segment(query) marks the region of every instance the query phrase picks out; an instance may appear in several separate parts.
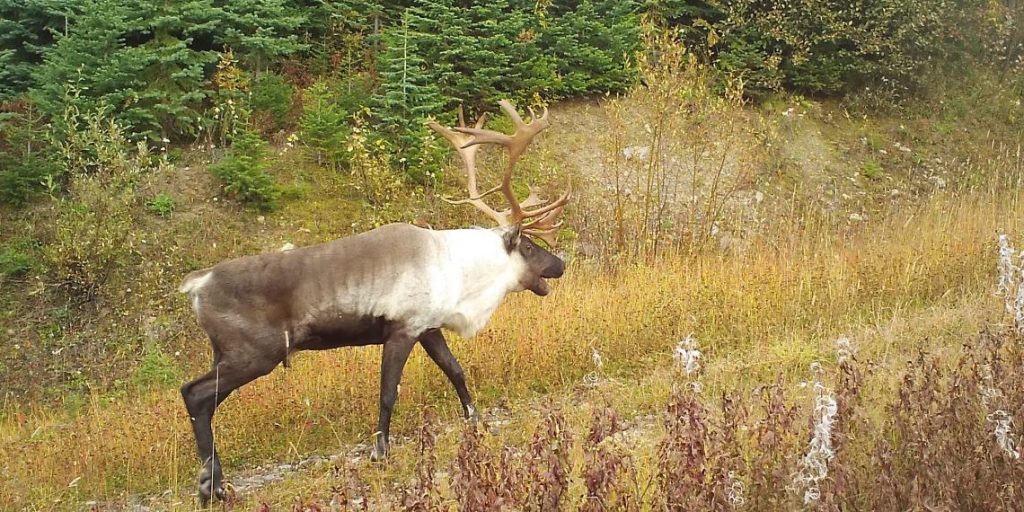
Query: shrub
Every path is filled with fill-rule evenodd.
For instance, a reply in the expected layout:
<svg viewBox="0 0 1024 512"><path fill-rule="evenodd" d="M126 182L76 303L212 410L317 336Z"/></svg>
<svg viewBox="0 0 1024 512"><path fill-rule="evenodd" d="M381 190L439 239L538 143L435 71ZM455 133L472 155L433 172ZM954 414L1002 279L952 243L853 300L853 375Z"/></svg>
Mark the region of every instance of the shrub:
<svg viewBox="0 0 1024 512"><path fill-rule="evenodd" d="M877 160L867 160L862 166L861 171L863 176L873 180L879 179L885 173L882 166Z"/></svg>
<svg viewBox="0 0 1024 512"><path fill-rule="evenodd" d="M34 269L36 265L36 259L33 253L35 249L35 244L33 240L15 238L0 245L0 278L6 279L23 277Z"/></svg>
<svg viewBox="0 0 1024 512"><path fill-rule="evenodd" d="M161 193L149 199L146 203L147 208L150 212L162 217L168 217L176 207L176 203L173 198L165 193Z"/></svg>
<svg viewBox="0 0 1024 512"><path fill-rule="evenodd" d="M254 116L264 132L278 129L285 123L285 118L291 107L294 88L280 75L268 72L258 76L252 83L249 101Z"/></svg>
<svg viewBox="0 0 1024 512"><path fill-rule="evenodd" d="M300 123L300 139L312 152L318 164L337 170L348 164L348 159L345 144L350 132L348 121L349 113L339 103L338 98L327 81L319 80L304 92L302 117Z"/></svg>
<svg viewBox="0 0 1024 512"><path fill-rule="evenodd" d="M657 256L667 250L696 251L722 244L723 234L744 229L732 219L741 218L746 209L742 204L740 192L751 187L760 153L765 149L756 133L763 125L737 115L743 105L741 85L733 83L722 84L717 73L673 39L655 33L647 41L647 51L638 57L637 68L646 87L637 87L622 98L614 98L602 104L610 120L608 128L596 136L602 144L603 176L594 193L580 196L581 209L592 212L584 229L580 229L582 240L603 255Z"/></svg>
<svg viewBox="0 0 1024 512"><path fill-rule="evenodd" d="M223 192L263 211L271 210L280 195L280 191L271 176L266 173L265 150L265 142L254 132L246 131L237 138L227 155L218 163L210 166L210 171L223 182Z"/></svg>
<svg viewBox="0 0 1024 512"><path fill-rule="evenodd" d="M927 70L971 56L974 41L988 38L998 27L1000 17L985 13L992 8L974 0L911 0L861 0L853 2L767 3L756 0L720 0L699 8L689 4L681 5L668 15L669 22L681 27L691 44L696 46L713 45L711 52L720 70L745 81L747 94L764 94L784 87L804 92L823 94L844 94L867 87L888 89L897 100L904 91L923 85Z"/></svg>
<svg viewBox="0 0 1024 512"><path fill-rule="evenodd" d="M153 168L155 161L144 143L131 144L123 128L101 110L81 115L74 106L68 106L61 121L68 127L66 141L59 145L60 157L68 171L69 176L67 193L58 199L51 243L44 250L50 264L51 278L82 300L91 300L116 269L126 264L134 252L134 213L138 198L136 190L139 177Z"/></svg>
<svg viewBox="0 0 1024 512"><path fill-rule="evenodd" d="M211 145L215 144L226 146L238 136L248 130L251 113L248 104L245 100L250 87L250 81L247 73L238 66L238 62L233 52L229 49L220 54L212 81L215 87L215 93L210 96L213 104L202 119L198 129L202 138Z"/></svg>

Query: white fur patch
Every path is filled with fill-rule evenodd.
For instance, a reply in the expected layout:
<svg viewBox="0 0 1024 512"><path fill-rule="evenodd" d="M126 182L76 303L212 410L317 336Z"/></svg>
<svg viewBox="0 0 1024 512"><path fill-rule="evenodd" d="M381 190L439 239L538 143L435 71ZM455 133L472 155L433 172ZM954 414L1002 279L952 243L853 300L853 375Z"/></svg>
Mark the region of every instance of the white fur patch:
<svg viewBox="0 0 1024 512"><path fill-rule="evenodd" d="M199 291L209 283L212 278L213 272L209 271L204 274L196 276L196 275L186 278L179 289L180 292L189 294L191 298L191 302L194 312L199 313Z"/></svg>
<svg viewBox="0 0 1024 512"><path fill-rule="evenodd" d="M445 238L452 273L459 273L458 286L452 286L452 281L438 283L444 290L434 292L447 294L450 306L441 322L442 326L454 331L464 338L471 337L484 327L508 293L521 290L520 280L526 265L519 253L509 254L499 231L494 230L472 229L468 230L450 230L438 232Z"/></svg>

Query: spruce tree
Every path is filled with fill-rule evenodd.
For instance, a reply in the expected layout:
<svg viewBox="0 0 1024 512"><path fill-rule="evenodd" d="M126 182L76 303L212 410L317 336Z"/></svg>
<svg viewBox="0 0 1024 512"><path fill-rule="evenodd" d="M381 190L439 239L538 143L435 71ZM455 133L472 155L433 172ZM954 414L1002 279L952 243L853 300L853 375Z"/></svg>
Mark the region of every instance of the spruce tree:
<svg viewBox="0 0 1024 512"><path fill-rule="evenodd" d="M528 102L536 95L547 95L558 89L557 81L556 64L552 56L545 53L541 45L542 27L541 22L534 7L535 2L527 0L514 0L507 14L501 18L497 28L504 37L512 42L507 48L509 67L498 87L500 97L491 98L494 105L499 99L510 98Z"/></svg>
<svg viewBox="0 0 1024 512"><path fill-rule="evenodd" d="M512 64L510 50L515 36L509 28L510 24L504 20L509 16L510 7L507 0L495 0L491 2L474 2L470 8L464 11L468 19L468 35L472 43L459 50L462 57L459 61L461 70L455 81L455 94L464 100L471 109L476 111L493 109L493 105L504 96L502 89L508 86L507 75ZM452 58L459 59L456 54Z"/></svg>
<svg viewBox="0 0 1024 512"><path fill-rule="evenodd" d="M204 101L211 93L206 84L220 51L227 47L234 48L244 61L257 68L266 68L272 60L303 48L294 33L304 18L290 10L284 0L247 0L233 1L195 0L86 0L76 3L68 14L67 31L43 52L43 62L35 70L33 78L39 85L31 92L42 111L56 118L69 106L86 111L107 108L131 132L156 138L192 133L198 126Z"/></svg>
<svg viewBox="0 0 1024 512"><path fill-rule="evenodd" d="M220 0L213 3L224 13L217 28L219 33L217 40L220 44L232 48L242 60L242 64L258 72L267 69L274 59L294 53L305 48L305 44L300 42L297 34L305 19L301 12L291 8L286 0Z"/></svg>
<svg viewBox="0 0 1024 512"><path fill-rule="evenodd" d="M428 71L428 64L421 54L421 47L430 35L416 32L411 25L412 13L407 12L403 15L401 24L386 30L383 35L384 50L380 57L379 67L381 84L373 99L377 122L376 128L393 148L397 166L408 177L416 181L423 182L432 177L439 168L440 151L429 131L424 125L425 119L442 114L445 100Z"/></svg>
<svg viewBox="0 0 1024 512"><path fill-rule="evenodd" d="M631 84L632 78L628 64L640 47L640 31L636 3L629 0L620 1L608 0L584 0L570 8L560 3L561 9L555 11L549 29L544 35L543 45L549 50L557 64L560 78L560 94L569 96L593 92L603 92L623 90Z"/></svg>
<svg viewBox="0 0 1024 512"><path fill-rule="evenodd" d="M45 53L43 64L36 71L37 88L31 94L42 110L59 121L63 110L70 106L84 112L107 109L131 132L156 138L189 131L198 119L197 108L206 94L203 88L205 66L215 61L215 54L190 49L191 38L186 35L186 27L204 26L215 13L201 0L182 3L174 2L85 0L71 17L68 34L59 38L56 44Z"/></svg>
<svg viewBox="0 0 1024 512"><path fill-rule="evenodd" d="M32 71L42 60L42 53L54 43L56 35L64 32L72 6L76 3L72 0L0 0L0 101L11 98L25 91L33 85Z"/></svg>

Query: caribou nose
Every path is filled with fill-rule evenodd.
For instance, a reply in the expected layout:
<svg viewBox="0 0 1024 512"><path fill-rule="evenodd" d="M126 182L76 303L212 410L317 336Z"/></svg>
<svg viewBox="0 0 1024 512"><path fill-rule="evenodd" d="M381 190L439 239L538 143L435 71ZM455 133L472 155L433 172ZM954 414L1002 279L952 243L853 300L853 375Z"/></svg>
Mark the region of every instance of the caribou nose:
<svg viewBox="0 0 1024 512"><path fill-rule="evenodd" d="M562 276L564 272L565 267L565 263L560 259L555 258L557 260L547 267L542 274L542 278L558 278Z"/></svg>

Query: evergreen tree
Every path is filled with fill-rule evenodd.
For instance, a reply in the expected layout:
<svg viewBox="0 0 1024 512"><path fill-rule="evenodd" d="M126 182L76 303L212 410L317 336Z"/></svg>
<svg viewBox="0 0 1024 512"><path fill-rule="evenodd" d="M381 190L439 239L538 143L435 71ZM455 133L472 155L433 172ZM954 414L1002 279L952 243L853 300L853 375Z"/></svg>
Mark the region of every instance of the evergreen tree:
<svg viewBox="0 0 1024 512"><path fill-rule="evenodd" d="M42 54L54 42L56 34L62 33L65 29L71 9L75 2L71 0L0 0L0 101L10 98L25 91L33 84L32 71L42 60Z"/></svg>
<svg viewBox="0 0 1024 512"><path fill-rule="evenodd" d="M198 125L204 101L212 92L205 86L219 50L227 46L243 52L243 59L258 68L268 66L271 59L294 52L302 47L293 31L304 19L287 9L284 0L252 0L216 3L211 0L85 0L77 4L68 17L68 30L44 54L43 63L37 67L34 78L38 85L32 93L43 112L57 117L68 105L83 111L107 108L133 133L156 137L192 133ZM68 84L76 93L66 94Z"/></svg>
<svg viewBox="0 0 1024 512"><path fill-rule="evenodd" d="M37 87L32 94L42 110L57 119L68 105L85 112L106 108L132 132L157 137L165 137L170 133L186 131L198 120L197 107L206 94L203 88L204 66L216 60L212 53L195 51L187 46L191 40L183 33L182 26L203 26L212 11L199 0L182 4L141 1L85 0L71 18L70 31L45 53L44 62L36 71ZM68 94L68 85L74 93Z"/></svg>
<svg viewBox="0 0 1024 512"><path fill-rule="evenodd" d="M620 1L608 0L584 0L571 7L565 4L559 4L549 30L544 34L543 43L557 64L560 81L559 94L571 96L591 92L603 92L623 90L631 84L632 78L628 64L639 49L641 37L636 3L629 0Z"/></svg>
<svg viewBox="0 0 1024 512"><path fill-rule="evenodd" d="M507 0L495 0L491 2L474 2L472 6L464 11L468 19L467 34L471 42L467 47L457 49L457 54L451 56L458 64L457 68L459 72L454 80L454 94L464 100L471 109L476 111L493 109L494 103L503 97L503 86L509 85L505 78L512 64L509 50L512 46L514 34L510 34L505 19L509 14L510 7Z"/></svg>
<svg viewBox="0 0 1024 512"><path fill-rule="evenodd" d="M476 98L470 89L472 71L467 63L467 50L475 45L476 41L469 31L470 20L467 18L465 10L457 6L455 0L419 0L411 10L412 14L411 21L418 32L432 35L423 39L420 46L421 54L430 64L429 72L445 99L444 111L451 110L463 103L472 104Z"/></svg>
<svg viewBox="0 0 1024 512"><path fill-rule="evenodd" d="M499 99L510 98L526 103L539 94L550 94L558 89L557 66L552 55L546 52L541 45L542 26L533 1L517 0L508 6L508 13L501 17L497 29L511 44L506 50L510 66L506 71L504 79L498 85L499 96L491 98L490 109Z"/></svg>
<svg viewBox="0 0 1024 512"><path fill-rule="evenodd" d="M214 3L224 13L217 26L218 34L217 40L220 44L232 48L242 59L243 64L258 72L267 69L273 60L306 48L306 45L298 40L298 30L305 20L305 16L289 6L287 0L221 0Z"/></svg>
<svg viewBox="0 0 1024 512"><path fill-rule="evenodd" d="M387 29L382 36L385 49L380 58L379 64L381 83L373 100L377 122L376 128L394 149L397 165L408 178L422 182L429 178L439 169L440 151L429 131L424 125L425 119L441 114L446 102L429 72L426 60L422 57L421 48L432 35L416 32L411 25L413 14L406 11L400 25Z"/></svg>

